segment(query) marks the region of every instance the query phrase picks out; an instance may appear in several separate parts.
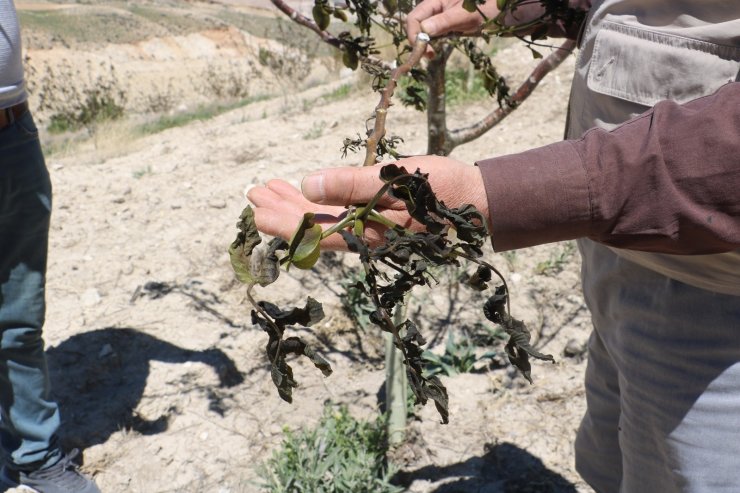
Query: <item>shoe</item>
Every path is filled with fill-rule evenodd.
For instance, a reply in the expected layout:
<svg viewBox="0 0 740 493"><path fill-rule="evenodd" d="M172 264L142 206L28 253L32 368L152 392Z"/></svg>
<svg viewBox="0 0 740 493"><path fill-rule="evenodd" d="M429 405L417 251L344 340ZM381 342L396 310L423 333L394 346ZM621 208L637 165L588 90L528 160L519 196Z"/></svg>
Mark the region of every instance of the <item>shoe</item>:
<svg viewBox="0 0 740 493"><path fill-rule="evenodd" d="M0 480L8 486L35 493L102 493L94 481L81 473L77 465L73 462L79 451L75 449L55 464L46 468L29 472L15 471L4 465L0 474Z"/></svg>

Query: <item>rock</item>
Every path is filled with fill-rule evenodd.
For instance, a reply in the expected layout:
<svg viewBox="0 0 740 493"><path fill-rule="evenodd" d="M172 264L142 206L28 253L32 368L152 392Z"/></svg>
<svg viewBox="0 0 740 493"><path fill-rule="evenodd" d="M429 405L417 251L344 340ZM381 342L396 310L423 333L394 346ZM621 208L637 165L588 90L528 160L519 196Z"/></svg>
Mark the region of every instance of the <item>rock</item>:
<svg viewBox="0 0 740 493"><path fill-rule="evenodd" d="M101 302L101 297L97 289L93 288L89 288L83 293L81 297L81 301L83 305L88 307L96 305Z"/></svg>

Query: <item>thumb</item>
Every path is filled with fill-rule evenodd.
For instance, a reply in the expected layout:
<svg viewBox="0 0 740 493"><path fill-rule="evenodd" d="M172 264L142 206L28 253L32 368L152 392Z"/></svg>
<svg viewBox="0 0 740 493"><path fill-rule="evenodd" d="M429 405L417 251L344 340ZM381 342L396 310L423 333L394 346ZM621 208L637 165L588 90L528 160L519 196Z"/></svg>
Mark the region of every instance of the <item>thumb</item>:
<svg viewBox="0 0 740 493"><path fill-rule="evenodd" d="M303 179L301 189L305 198L312 202L327 205L339 205L344 206L369 202L383 185L379 177L380 166L370 166L368 167L347 167L326 169L310 174Z"/></svg>

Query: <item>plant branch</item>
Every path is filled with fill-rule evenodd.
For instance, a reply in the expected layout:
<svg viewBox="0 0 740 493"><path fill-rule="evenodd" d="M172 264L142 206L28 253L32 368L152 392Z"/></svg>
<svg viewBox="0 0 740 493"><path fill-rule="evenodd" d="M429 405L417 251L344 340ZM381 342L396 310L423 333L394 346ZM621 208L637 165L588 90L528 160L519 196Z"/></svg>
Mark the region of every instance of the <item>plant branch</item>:
<svg viewBox="0 0 740 493"><path fill-rule="evenodd" d="M390 78L381 94L381 98L374 112L374 127L367 139L366 144L366 155L363 166L371 166L376 164L377 158L377 146L380 141L385 135L385 123L388 109L391 105L391 100L398 81L400 77L406 74L420 61L424 54L430 39L425 33L420 33L417 37L412 52L403 64L394 69L391 74Z"/></svg>
<svg viewBox="0 0 740 493"><path fill-rule="evenodd" d="M321 30L313 20L300 13L289 5L283 0L270 0L275 7L289 17L292 21L309 29L319 36L323 41L341 51L347 51L342 40L325 30ZM359 60L362 63L371 65L390 70L393 67L389 63L373 57L365 56L360 56Z"/></svg>
<svg viewBox="0 0 740 493"><path fill-rule="evenodd" d="M519 106L532 92L546 75L560 65L575 48L576 42L572 40L567 40L536 66L527 78L517 89L506 104L491 112L478 122L466 127L453 130L449 132L449 140L453 143L452 148L471 141L479 137L501 121Z"/></svg>

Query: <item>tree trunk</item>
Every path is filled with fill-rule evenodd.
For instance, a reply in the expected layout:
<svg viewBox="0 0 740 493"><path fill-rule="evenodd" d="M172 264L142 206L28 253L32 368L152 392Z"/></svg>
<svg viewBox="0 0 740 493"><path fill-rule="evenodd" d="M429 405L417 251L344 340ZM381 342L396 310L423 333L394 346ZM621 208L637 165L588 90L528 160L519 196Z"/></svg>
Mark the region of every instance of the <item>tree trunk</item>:
<svg viewBox="0 0 740 493"><path fill-rule="evenodd" d="M447 62L453 49L451 45L445 43L436 47L436 55L429 63L427 67L427 83L428 87L427 116L428 143L427 154L447 156L451 151L448 132L446 124L446 100L445 79Z"/></svg>

